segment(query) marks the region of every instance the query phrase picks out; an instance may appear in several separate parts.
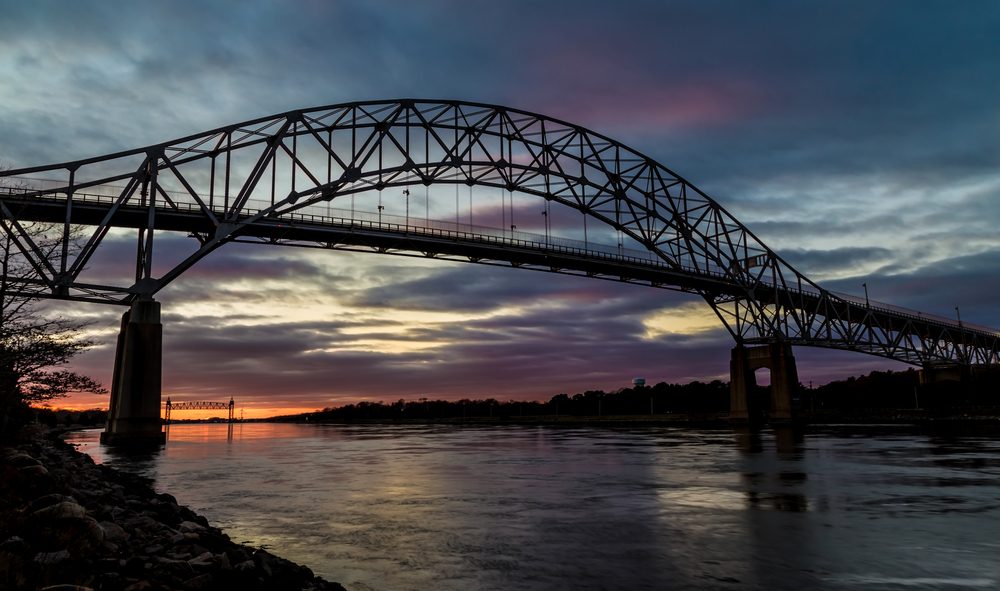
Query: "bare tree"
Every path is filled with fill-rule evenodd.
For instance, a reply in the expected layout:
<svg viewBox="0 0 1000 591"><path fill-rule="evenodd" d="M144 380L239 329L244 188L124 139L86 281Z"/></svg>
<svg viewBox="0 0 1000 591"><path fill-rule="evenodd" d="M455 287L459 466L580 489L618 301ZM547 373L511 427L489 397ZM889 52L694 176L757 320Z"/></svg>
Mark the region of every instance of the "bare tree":
<svg viewBox="0 0 1000 591"><path fill-rule="evenodd" d="M10 431L25 416L30 405L49 401L74 392L106 392L101 385L90 378L62 368L70 359L95 344L81 335L87 323L56 315L42 307L39 290L31 286L38 277L33 267L22 254L15 239L12 222L0 216L0 434ZM61 229L51 224L34 223L21 226L30 235L38 250L51 260L61 255L63 239Z"/></svg>

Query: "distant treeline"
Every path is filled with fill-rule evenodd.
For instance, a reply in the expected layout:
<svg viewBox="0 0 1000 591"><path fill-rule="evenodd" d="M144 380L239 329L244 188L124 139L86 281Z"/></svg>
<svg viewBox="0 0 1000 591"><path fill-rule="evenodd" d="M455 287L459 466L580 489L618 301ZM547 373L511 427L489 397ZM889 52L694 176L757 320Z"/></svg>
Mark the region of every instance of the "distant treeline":
<svg viewBox="0 0 1000 591"><path fill-rule="evenodd" d="M279 421L362 421L536 417L602 417L670 414L698 418L708 418L726 414L729 410L729 383L716 380L706 383L697 381L682 385L661 382L649 387L624 388L613 392L591 390L571 395L563 393L544 401L502 401L495 399L432 400L424 398L391 402L364 402L298 415L275 417ZM864 376L835 381L812 389L800 384L792 402L799 416L882 415L893 411L920 409L924 413L1000 414L1000 375L983 373L965 383L947 382L920 385L919 371L911 369L902 372L876 371ZM106 424L107 409L75 410L43 408L31 408L38 423L53 426L98 426ZM758 399L757 408L766 408L771 388L758 386L750 395Z"/></svg>
<svg viewBox="0 0 1000 591"><path fill-rule="evenodd" d="M106 423L108 416L107 409L72 410L56 409L45 407L38 407L30 409L34 414L35 422L51 427L60 426L102 426Z"/></svg>
<svg viewBox="0 0 1000 591"><path fill-rule="evenodd" d="M798 408L804 414L835 411L843 414L860 413L867 411L909 410L918 409L931 413L945 413L989 411L994 414L1000 407L1000 375L995 371L967 375L962 381L942 381L937 383L921 384L919 370L910 369L901 372L885 371L874 371L867 375L833 382L813 389L799 387Z"/></svg>
<svg viewBox="0 0 1000 591"><path fill-rule="evenodd" d="M300 415L276 417L276 420L311 421L419 420L434 419L542 417L577 417L678 414L694 417L709 417L729 413L729 383L716 380L706 383L697 381L681 385L662 382L648 387L625 388L612 392L593 390L575 394L559 394L546 401L502 401L495 399L430 400L425 398L392 402L362 402ZM948 412L965 409L997 408L999 400L996 384L947 382L942 384L920 385L917 370L900 371L876 371L867 375L834 382L812 389L800 384L792 402L798 414L852 414L920 408L925 410ZM770 388L758 386L752 394L765 408L770 394Z"/></svg>

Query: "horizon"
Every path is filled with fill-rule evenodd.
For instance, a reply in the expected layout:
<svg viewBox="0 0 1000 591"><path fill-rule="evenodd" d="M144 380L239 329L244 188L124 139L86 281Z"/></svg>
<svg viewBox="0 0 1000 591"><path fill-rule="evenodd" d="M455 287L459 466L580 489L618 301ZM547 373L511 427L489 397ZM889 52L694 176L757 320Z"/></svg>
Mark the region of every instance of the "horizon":
<svg viewBox="0 0 1000 591"><path fill-rule="evenodd" d="M524 399L508 399L504 400L494 396L479 397L439 398L426 397L422 398L372 399L371 398L341 403L337 406L320 408L283 408L281 413L264 415L260 413L269 412L264 408L253 409L253 416L244 416L240 418L257 420L321 412L331 409L336 409L367 402L382 404L392 404L401 400L405 402L444 402L453 403L465 400L471 402L484 401L492 399L500 403L511 402L523 402L546 403L556 396L567 395L571 397L591 391L601 391L605 393L616 393L626 390L634 390L636 386L628 387L623 386L617 389L608 390L597 388L590 388L576 392L560 392L544 398ZM865 374L848 376L820 384L800 383L805 388L816 389L836 383L870 376L875 372L902 373L917 370L913 367L900 370L874 370ZM49 404L39 404L31 407L56 412L62 411L73 412L108 412L108 407L73 407L53 406ZM643 388L653 388L661 384L687 386L697 383L710 383L718 381L728 384L728 380L715 380L708 381L694 380L686 383L672 382L658 382L651 384L647 383ZM186 416L171 420L184 421L200 421L225 417L211 415L208 411L201 411L207 414L198 417ZM234 398L236 405L236 414L239 415L247 409L238 405L240 401ZM177 402L185 402L202 401L197 398L184 398L173 400ZM193 411L185 410L174 412L182 412L186 415Z"/></svg>

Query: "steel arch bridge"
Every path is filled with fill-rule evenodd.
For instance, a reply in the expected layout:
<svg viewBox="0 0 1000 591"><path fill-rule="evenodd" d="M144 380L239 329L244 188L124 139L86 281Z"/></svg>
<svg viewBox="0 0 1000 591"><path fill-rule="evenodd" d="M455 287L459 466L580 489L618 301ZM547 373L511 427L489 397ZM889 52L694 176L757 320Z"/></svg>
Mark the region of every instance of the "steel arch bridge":
<svg viewBox="0 0 1000 591"><path fill-rule="evenodd" d="M408 99L346 103L264 117L147 147L65 163L0 172L0 225L31 272L4 278L8 290L24 295L127 305L149 299L206 255L232 241L404 254L590 276L694 293L706 300L738 345L782 343L852 350L919 365L991 365L1000 361L1000 332L828 291L792 267L714 200L658 162L606 136L560 120L512 108L470 102ZM118 278L87 278L88 264L117 227L135 230L134 273ZM195 239L185 258L164 266L156 256L156 234L180 231ZM472 187L499 195L499 222L496 204L472 206ZM377 206L358 210L355 199L372 202L378 194ZM456 187L453 210L450 193L438 191L444 184ZM462 186L469 186L469 208L463 205ZM395 196L389 206L382 201L386 190ZM528 216L532 202L541 217ZM487 220L475 226L474 215Z"/></svg>

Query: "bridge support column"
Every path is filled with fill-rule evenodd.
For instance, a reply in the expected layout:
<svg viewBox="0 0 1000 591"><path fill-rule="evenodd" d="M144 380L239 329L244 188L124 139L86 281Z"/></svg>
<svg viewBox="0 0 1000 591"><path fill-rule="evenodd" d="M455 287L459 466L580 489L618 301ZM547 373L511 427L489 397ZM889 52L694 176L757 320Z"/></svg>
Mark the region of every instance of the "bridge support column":
<svg viewBox="0 0 1000 591"><path fill-rule="evenodd" d="M106 429L101 435L101 443L113 445L146 444L159 444L165 442L165 435L162 430L160 416L162 336L162 325L160 321L160 304L152 300L138 300L123 316L117 345L108 421Z"/></svg>
<svg viewBox="0 0 1000 591"><path fill-rule="evenodd" d="M949 382L966 383L972 378L972 370L969 366L959 365L926 365L919 371L919 384L925 385Z"/></svg>
<svg viewBox="0 0 1000 591"><path fill-rule="evenodd" d="M763 414L751 396L756 384L754 373L757 369L768 368L771 373L771 387L770 408L767 414L770 421L775 422L789 421L792 417L791 399L798 384L797 369L790 345L780 344L771 344L766 346L750 347L739 345L732 350L730 391L731 397L730 420L737 423L754 422L763 419Z"/></svg>

